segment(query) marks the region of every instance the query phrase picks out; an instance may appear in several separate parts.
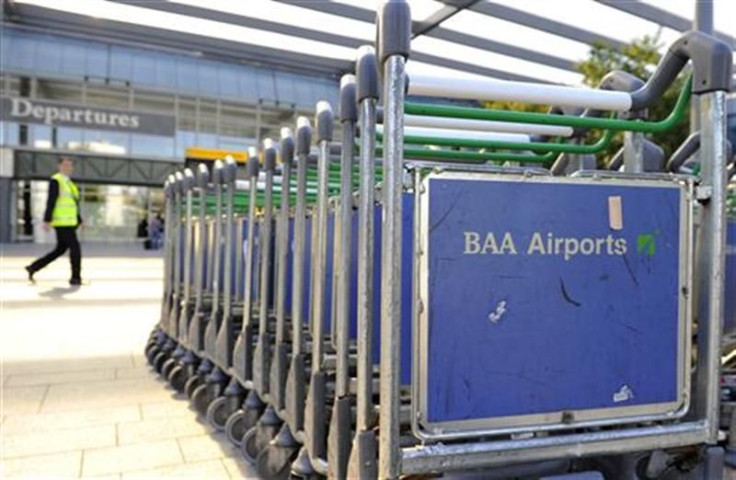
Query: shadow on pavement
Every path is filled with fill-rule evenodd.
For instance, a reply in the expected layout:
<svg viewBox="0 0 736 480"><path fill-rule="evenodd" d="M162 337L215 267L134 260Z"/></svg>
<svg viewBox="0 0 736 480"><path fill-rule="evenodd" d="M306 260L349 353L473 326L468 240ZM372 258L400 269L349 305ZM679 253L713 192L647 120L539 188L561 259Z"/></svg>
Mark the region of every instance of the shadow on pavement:
<svg viewBox="0 0 736 480"><path fill-rule="evenodd" d="M39 292L38 296L42 297L57 300L65 300L64 296L75 292L80 290L80 286L71 286L67 287L55 287L45 291Z"/></svg>

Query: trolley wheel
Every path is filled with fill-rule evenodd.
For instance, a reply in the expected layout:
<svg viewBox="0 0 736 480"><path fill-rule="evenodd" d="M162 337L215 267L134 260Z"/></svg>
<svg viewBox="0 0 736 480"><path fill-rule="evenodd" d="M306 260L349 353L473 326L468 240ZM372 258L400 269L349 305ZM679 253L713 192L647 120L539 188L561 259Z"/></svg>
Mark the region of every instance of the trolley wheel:
<svg viewBox="0 0 736 480"><path fill-rule="evenodd" d="M245 427L245 418L242 410L237 410L228 417L225 426L225 433L230 442L239 447L241 446L243 438L247 430Z"/></svg>
<svg viewBox="0 0 736 480"><path fill-rule="evenodd" d="M244 435L240 449L243 456L245 460L252 464L254 464L259 453L256 448L256 428L252 427Z"/></svg>
<svg viewBox="0 0 736 480"><path fill-rule="evenodd" d="M274 424L264 424L260 422L255 426L256 430L254 451L257 452L256 456L267 447L272 439L275 438L281 428L282 423Z"/></svg>
<svg viewBox="0 0 736 480"><path fill-rule="evenodd" d="M178 364L177 360L172 357L169 357L163 364L161 371L161 375L162 375L164 379L169 380L170 373L173 368Z"/></svg>
<svg viewBox="0 0 736 480"><path fill-rule="evenodd" d="M256 426L258 421L263 413L264 408L244 408L244 414L245 430L249 430Z"/></svg>
<svg viewBox="0 0 736 480"><path fill-rule="evenodd" d="M206 412L206 417L208 422L216 431L220 432L224 430L229 417L232 412L227 397L221 396L214 399L209 405Z"/></svg>
<svg viewBox="0 0 736 480"><path fill-rule="evenodd" d="M159 353L154 357L153 366L155 371L160 374L162 373L163 364L164 364L168 357L168 356L165 352L161 351L159 351Z"/></svg>
<svg viewBox="0 0 736 480"><path fill-rule="evenodd" d="M272 442L259 452L256 462L256 467L257 471L262 478L269 480L285 480L290 478L291 465L298 452L298 447L282 446L276 445Z"/></svg>
<svg viewBox="0 0 736 480"><path fill-rule="evenodd" d="M180 394L184 392L186 385L188 381L186 369L181 365L176 364L170 371L167 376L167 380L175 391Z"/></svg>
<svg viewBox="0 0 736 480"><path fill-rule="evenodd" d="M157 356L160 351L159 347L155 344L149 348L147 347L145 351L145 355L149 365L153 366L155 357Z"/></svg>
<svg viewBox="0 0 736 480"><path fill-rule="evenodd" d="M210 402L209 396L207 392L206 384L201 384L195 388L193 394L192 392L191 401L192 405L198 415L205 416L207 411L208 406Z"/></svg>
<svg viewBox="0 0 736 480"><path fill-rule="evenodd" d="M188 398L191 400L193 394L195 389L202 383L202 379L197 375L192 375L194 376L189 377L185 384L184 391Z"/></svg>

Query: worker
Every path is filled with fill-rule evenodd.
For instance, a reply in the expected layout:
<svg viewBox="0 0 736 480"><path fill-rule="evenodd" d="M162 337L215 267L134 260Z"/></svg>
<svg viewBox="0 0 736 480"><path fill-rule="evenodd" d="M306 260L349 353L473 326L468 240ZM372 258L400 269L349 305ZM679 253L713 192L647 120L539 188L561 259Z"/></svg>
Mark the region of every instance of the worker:
<svg viewBox="0 0 736 480"><path fill-rule="evenodd" d="M70 178L73 172L73 160L68 157L60 157L58 164L58 172L51 177L43 225L44 230L49 231L52 226L55 230L57 242L56 247L52 251L25 267L30 282L35 283L34 274L42 269L62 255L68 250L70 251L71 275L69 282L70 286L78 286L82 284L81 275L81 250L76 232L82 221L79 211L79 191Z"/></svg>

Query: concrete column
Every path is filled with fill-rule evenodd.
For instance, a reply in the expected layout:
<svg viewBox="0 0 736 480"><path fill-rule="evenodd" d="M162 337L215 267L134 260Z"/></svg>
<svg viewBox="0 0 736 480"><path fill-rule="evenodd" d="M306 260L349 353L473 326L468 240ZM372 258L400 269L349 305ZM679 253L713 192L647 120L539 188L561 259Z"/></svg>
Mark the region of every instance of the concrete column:
<svg viewBox="0 0 736 480"><path fill-rule="evenodd" d="M13 151L8 148L0 148L0 243L8 243L13 241L13 222L14 214L13 209L17 206L13 199L13 180L14 166Z"/></svg>

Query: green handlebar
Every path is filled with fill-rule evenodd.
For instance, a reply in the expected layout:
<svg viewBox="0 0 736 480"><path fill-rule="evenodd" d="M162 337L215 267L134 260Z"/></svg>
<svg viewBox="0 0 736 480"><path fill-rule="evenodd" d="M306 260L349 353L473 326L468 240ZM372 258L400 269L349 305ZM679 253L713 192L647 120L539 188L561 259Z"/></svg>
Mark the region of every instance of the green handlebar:
<svg viewBox="0 0 736 480"><path fill-rule="evenodd" d="M608 118L596 118L567 115L555 115L539 113L500 110L413 103L405 103L404 114L497 121L516 123L527 123L543 125L551 125L588 128L607 129L618 131L628 131L650 133L659 133L671 129L681 121L688 106L692 88L692 77L690 77L681 91L673 110L666 118L660 121L624 120Z"/></svg>
<svg viewBox="0 0 736 480"><path fill-rule="evenodd" d="M412 159L418 159L439 160L455 162L485 163L490 161L501 162L546 163L554 161L556 157L555 152L548 152L544 155L526 154L516 154L500 152L474 152L468 151L446 150L414 149L406 148L403 151L405 160ZM379 147L376 151L376 156L382 156L383 150Z"/></svg>
<svg viewBox="0 0 736 480"><path fill-rule="evenodd" d="M513 142L493 140L466 139L460 138L441 138L412 135L404 136L405 144L431 145L457 147L484 148L516 150L526 150L546 152L566 153L587 154L599 152L608 146L614 135L612 130L606 130L603 136L595 143L591 145L568 143L517 142Z"/></svg>

